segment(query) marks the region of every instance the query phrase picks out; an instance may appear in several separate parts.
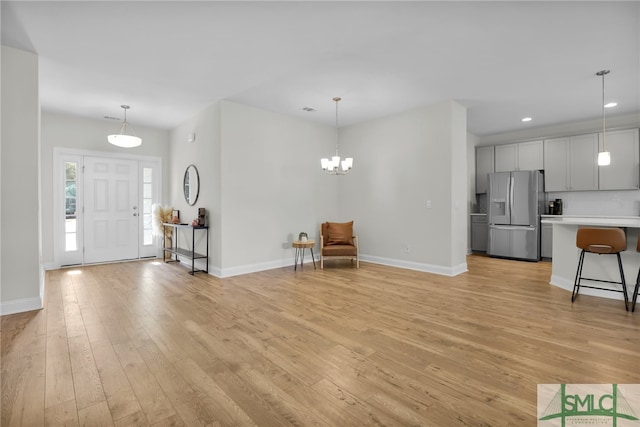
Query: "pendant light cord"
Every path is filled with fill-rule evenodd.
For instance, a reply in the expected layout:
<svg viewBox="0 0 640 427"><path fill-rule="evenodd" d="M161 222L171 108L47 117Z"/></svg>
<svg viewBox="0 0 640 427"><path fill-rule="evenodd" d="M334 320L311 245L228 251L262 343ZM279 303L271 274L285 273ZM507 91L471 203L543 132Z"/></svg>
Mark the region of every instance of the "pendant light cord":
<svg viewBox="0 0 640 427"><path fill-rule="evenodd" d="M338 103L341 99L340 97L336 97L332 99L335 101L336 107L335 115L336 133L336 156L338 156L339 135L338 120Z"/></svg>
<svg viewBox="0 0 640 427"><path fill-rule="evenodd" d="M603 72L602 77L602 102L603 124L603 151L606 152L606 119L605 98L605 77L606 73Z"/></svg>
<svg viewBox="0 0 640 427"><path fill-rule="evenodd" d="M606 121L605 98L605 76L611 72L605 69L598 72L595 74L602 77L602 105L603 127L602 133L603 135L603 140L602 151L606 153Z"/></svg>

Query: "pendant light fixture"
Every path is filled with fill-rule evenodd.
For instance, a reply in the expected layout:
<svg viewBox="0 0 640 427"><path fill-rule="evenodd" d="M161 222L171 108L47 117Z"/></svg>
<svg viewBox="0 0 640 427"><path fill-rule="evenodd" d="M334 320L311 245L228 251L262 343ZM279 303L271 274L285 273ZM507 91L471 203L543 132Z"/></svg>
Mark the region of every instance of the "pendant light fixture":
<svg viewBox="0 0 640 427"><path fill-rule="evenodd" d="M130 106L126 105L121 105L121 108L124 109L124 120L120 129L120 133L116 134L108 135L108 142L116 146L126 148L131 148L140 146L142 144L142 140L139 136L138 138L135 133L127 121L127 117L126 113ZM131 136L125 133L127 126L131 134Z"/></svg>
<svg viewBox="0 0 640 427"><path fill-rule="evenodd" d="M599 166L605 166L610 165L610 152L606 151L606 124L605 101L605 76L610 73L610 70L601 70L595 74L602 77L602 121L603 119L602 128L602 151L599 151L597 161Z"/></svg>
<svg viewBox="0 0 640 427"><path fill-rule="evenodd" d="M353 163L353 158L346 158L341 161L338 151L338 103L342 99L339 97L334 97L333 100L336 106L336 116L335 120L336 126L336 144L335 155L331 159L327 158L322 158L321 161L322 170L326 173L332 175L345 175L351 171Z"/></svg>

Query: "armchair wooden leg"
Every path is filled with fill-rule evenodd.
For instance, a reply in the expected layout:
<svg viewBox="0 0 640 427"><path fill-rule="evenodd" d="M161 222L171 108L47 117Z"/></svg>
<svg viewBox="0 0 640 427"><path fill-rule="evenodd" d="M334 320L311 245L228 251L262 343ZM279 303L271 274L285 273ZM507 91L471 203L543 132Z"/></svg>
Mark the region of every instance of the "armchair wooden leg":
<svg viewBox="0 0 640 427"><path fill-rule="evenodd" d="M325 268L324 267L324 258L321 254L320 259L321 269Z"/></svg>

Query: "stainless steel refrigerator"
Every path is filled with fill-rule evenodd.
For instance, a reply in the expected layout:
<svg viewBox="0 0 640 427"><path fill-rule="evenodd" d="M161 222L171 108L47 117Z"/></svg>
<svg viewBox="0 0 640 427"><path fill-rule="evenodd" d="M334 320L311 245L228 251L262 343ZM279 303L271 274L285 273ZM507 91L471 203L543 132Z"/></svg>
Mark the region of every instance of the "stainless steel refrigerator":
<svg viewBox="0 0 640 427"><path fill-rule="evenodd" d="M544 185L543 176L540 171L518 171L494 173L488 175L488 240L487 253L491 256L536 261L540 260L540 219L544 206Z"/></svg>

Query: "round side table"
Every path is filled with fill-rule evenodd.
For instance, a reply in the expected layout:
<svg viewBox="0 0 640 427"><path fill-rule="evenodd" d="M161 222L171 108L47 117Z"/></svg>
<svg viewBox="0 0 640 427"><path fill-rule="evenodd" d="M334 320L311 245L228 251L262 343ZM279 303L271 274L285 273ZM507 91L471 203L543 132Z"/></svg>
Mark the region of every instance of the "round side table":
<svg viewBox="0 0 640 427"><path fill-rule="evenodd" d="M310 249L314 267L315 270L316 268L315 260L313 252L313 248L315 244L314 240L301 241L297 240L292 242L292 247L296 248L295 256L294 271L296 271L298 262L299 260L302 268L303 268L304 258L304 252L306 248Z"/></svg>

